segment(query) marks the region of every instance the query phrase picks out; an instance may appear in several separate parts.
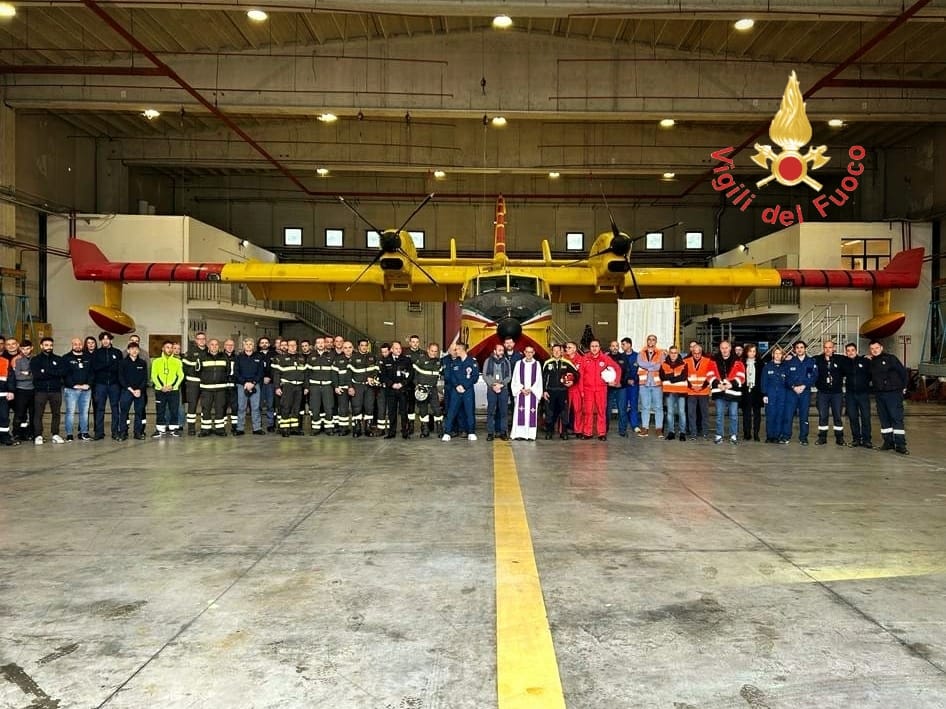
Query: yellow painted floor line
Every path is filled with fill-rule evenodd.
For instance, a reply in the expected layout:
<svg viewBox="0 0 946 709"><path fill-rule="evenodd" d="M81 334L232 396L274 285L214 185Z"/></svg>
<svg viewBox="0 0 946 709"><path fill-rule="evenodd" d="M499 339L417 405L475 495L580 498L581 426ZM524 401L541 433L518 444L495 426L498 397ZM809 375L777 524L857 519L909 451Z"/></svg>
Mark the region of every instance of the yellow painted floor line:
<svg viewBox="0 0 946 709"><path fill-rule="evenodd" d="M565 704L555 651L550 630L517 471L510 444L497 442L494 448L494 493L496 560L497 651L497 685L499 709L564 709Z"/></svg>

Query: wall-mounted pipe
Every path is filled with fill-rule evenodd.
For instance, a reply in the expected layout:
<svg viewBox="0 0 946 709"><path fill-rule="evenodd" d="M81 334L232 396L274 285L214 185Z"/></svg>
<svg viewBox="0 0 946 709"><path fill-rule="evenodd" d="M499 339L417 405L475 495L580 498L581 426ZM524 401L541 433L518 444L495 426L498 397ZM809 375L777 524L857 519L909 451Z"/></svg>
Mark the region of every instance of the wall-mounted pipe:
<svg viewBox="0 0 946 709"><path fill-rule="evenodd" d="M120 66L115 67L103 66L63 65L0 65L0 74L31 75L82 75L105 76L141 76L160 77L167 75L160 67L142 67Z"/></svg>

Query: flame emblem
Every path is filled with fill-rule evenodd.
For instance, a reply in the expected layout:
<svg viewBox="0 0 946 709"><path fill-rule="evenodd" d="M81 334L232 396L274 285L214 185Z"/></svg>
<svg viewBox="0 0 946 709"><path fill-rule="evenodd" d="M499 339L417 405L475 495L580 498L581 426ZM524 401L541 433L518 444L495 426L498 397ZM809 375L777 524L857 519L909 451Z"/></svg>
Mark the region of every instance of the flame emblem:
<svg viewBox="0 0 946 709"><path fill-rule="evenodd" d="M770 126L769 135L772 141L783 149L777 154L770 145L754 144L756 153L751 160L772 173L755 184L760 189L774 179L784 186L792 186L803 182L816 191L822 190L822 184L808 174L809 169L816 170L825 165L831 159L824 155L828 147L824 145L809 149L804 156L798 151L811 140L812 128L806 114L806 108L795 71L790 76L782 98L781 105Z"/></svg>

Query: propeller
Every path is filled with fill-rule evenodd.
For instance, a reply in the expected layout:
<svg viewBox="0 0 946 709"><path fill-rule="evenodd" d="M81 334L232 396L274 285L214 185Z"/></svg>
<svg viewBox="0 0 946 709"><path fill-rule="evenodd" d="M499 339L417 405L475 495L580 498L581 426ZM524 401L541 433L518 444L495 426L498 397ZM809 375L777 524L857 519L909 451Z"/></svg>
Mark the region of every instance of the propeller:
<svg viewBox="0 0 946 709"><path fill-rule="evenodd" d="M346 293L361 280L371 267L375 265L387 254L398 253L407 260L435 285L437 285L436 281L402 246L400 234L419 211L424 208L435 196L432 192L417 206L398 229L383 231L379 229L370 221L353 205L342 196L337 197L339 202L347 208L379 235L379 250L375 256L359 274L353 282L347 286Z"/></svg>

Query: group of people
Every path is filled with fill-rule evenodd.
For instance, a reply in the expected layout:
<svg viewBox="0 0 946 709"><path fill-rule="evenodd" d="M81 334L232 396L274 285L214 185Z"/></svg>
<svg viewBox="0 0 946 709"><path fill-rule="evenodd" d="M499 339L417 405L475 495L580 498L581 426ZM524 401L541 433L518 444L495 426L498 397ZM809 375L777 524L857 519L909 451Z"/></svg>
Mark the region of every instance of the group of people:
<svg viewBox="0 0 946 709"><path fill-rule="evenodd" d="M606 439L616 409L618 435L648 437L670 440L709 438L710 401L715 405L715 443L737 443L740 418L745 439L758 441L764 409L766 443L788 443L797 417L799 443L808 445L810 398L817 390L818 444L824 445L832 428L837 445L845 444L842 408L846 408L853 446L872 448L869 393L874 392L884 448L907 453L902 409L908 374L898 359L874 340L866 357L850 342L841 356L832 341L823 342L820 356L808 356L806 343L798 340L788 352L776 346L764 362L754 343L738 347L723 339L710 357L693 341L685 357L676 346L659 349L656 335L648 335L644 349L635 352L631 338L612 341L607 351L594 339L583 352L575 342L552 345L550 358L540 363L532 345L519 350L511 337L496 345L481 367L461 341L442 351L436 342L423 346L415 334L405 342L382 343L376 355L366 339L355 344L340 337L243 339L239 352L233 339L217 340L199 331L187 351L168 340L151 363L132 334L124 353L113 345L111 333L102 332L98 338L73 338L68 353L55 355L53 337L41 338L39 353L32 353L32 342L6 338L0 365L0 444L43 443L45 408L51 409L51 442L105 439L105 412L111 413L109 430L114 440L144 439L149 386L154 397L156 420L152 437L211 436L245 435L248 417L252 434L365 436L441 438L445 442L459 436L476 441L475 387L481 380L486 389L486 440L535 440L540 427L546 438ZM60 414L65 403L65 438L60 430Z"/></svg>

